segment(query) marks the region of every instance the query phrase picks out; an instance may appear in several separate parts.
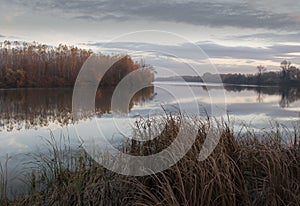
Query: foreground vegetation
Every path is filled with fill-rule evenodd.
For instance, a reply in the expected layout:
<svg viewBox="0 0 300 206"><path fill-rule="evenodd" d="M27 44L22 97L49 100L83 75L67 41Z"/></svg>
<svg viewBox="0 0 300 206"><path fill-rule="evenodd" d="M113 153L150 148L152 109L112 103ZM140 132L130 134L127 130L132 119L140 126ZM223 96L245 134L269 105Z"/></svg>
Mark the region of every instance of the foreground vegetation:
<svg viewBox="0 0 300 206"><path fill-rule="evenodd" d="M7 184L5 180L5 170L1 169L0 182L0 205L171 205L271 205L300 205L300 144L298 131L286 132L277 126L269 131L252 132L248 130L234 135L231 126L224 122L212 125L212 119L202 120L198 118L189 118L190 127L198 127L198 133L196 141L185 157L169 169L154 175L142 177L123 176L108 171L94 162L84 151L73 151L67 138L60 141L48 140L49 155L38 154L34 155L35 168L27 182L29 187L28 194L17 196L13 199L8 199L5 192ZM147 155L159 152L171 143L176 136L181 120L188 117L179 116L175 117L171 115L163 119L167 123L159 138L143 143L133 141L122 146L125 152L136 155ZM205 160L201 162L197 160L199 152L210 127L219 130L222 134L220 142L212 154ZM138 123L135 134L146 138L160 127L156 120L151 120L151 124L143 122ZM283 142L283 136L290 135L291 141Z"/></svg>

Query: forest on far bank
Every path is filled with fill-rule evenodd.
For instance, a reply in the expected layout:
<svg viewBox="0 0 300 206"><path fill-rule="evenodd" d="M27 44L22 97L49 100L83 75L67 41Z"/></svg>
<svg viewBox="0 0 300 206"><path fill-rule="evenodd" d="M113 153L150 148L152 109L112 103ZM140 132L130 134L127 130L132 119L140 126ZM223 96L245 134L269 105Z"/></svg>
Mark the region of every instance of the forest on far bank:
<svg viewBox="0 0 300 206"><path fill-rule="evenodd" d="M39 87L43 88L52 87L70 87L74 85L78 74L83 64L93 53L93 51L79 48L78 47L61 44L55 47L43 44L14 41L15 42L5 41L0 44L0 88L20 88ZM116 86L120 80L129 73L140 68L142 70L140 77L143 81L153 81L154 77L153 72L143 65L133 61L131 57L127 55L120 56L106 56L109 58L114 58L119 59L107 72L102 79L100 84L106 86Z"/></svg>
<svg viewBox="0 0 300 206"><path fill-rule="evenodd" d="M268 72L266 67L262 65L257 66L256 69L257 72L254 74L222 74L220 75L223 83L231 84L235 84L258 85L268 85L291 86L296 86L300 85L300 70L290 62L286 60L283 60L279 65L280 70L278 72L270 71ZM205 73L202 78L206 80L207 81L213 81L213 79L215 79L214 75L213 75L209 73Z"/></svg>
<svg viewBox="0 0 300 206"><path fill-rule="evenodd" d="M214 74L207 72L200 76L181 76L161 77L155 79L158 81L181 81L183 80L189 82L194 82L217 83L231 84L244 85L261 85L292 86L300 86L300 69L294 66L291 62L285 60L280 63L280 71L276 72L272 71L267 71L267 67L260 65L255 68L257 72L253 74L232 73L224 74Z"/></svg>

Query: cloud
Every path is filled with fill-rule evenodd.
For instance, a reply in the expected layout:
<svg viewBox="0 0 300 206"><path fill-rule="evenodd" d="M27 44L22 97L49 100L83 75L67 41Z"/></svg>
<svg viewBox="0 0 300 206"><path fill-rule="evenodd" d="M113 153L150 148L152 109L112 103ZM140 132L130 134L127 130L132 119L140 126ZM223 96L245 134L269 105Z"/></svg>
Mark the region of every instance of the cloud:
<svg viewBox="0 0 300 206"><path fill-rule="evenodd" d="M300 45L291 45L277 44L267 47L259 47L233 46L227 46L219 44L212 42L200 42L195 44L200 47L209 57L214 58L227 58L246 59L269 60L277 60L276 56L285 55L291 54L291 57L296 56L292 54L300 51ZM109 43L100 42L96 43L83 43L83 45L92 46L98 48L107 48L118 50L141 51L145 50L162 51L172 54L172 51L177 51L175 52L184 58L190 58L199 57L195 53L195 49L188 44L184 45L162 45L146 43L130 42L113 42ZM198 51L201 52L201 50Z"/></svg>
<svg viewBox="0 0 300 206"><path fill-rule="evenodd" d="M221 27L226 26L242 28L255 28L278 29L288 28L291 30L300 30L299 22L295 21L296 15L288 11L274 13L265 11L263 7L250 5L245 1L210 1L206 0L196 1L149 1L127 0L122 1L112 0L88 0L84 1L72 0L55 0L51 1L37 0L26 1L16 0L12 0L16 4L20 4L27 7L31 7L34 11L47 12L51 13L56 12L62 15L68 15L70 18L92 20L90 19L105 20L122 20L126 21L133 20L157 21L178 22L187 24L208 26L215 27ZM300 9L299 3L287 8L295 8Z"/></svg>
<svg viewBox="0 0 300 206"><path fill-rule="evenodd" d="M277 44L267 47L257 47L259 48L251 47L238 46L232 47L227 46L211 43L208 43L199 45L210 57L215 58L229 58L259 60L269 60L277 62L277 61L281 61L280 58L282 57L291 59L291 61L297 61L298 63L296 56L292 54L300 51L300 45L289 45Z"/></svg>
<svg viewBox="0 0 300 206"><path fill-rule="evenodd" d="M300 51L300 45L289 45L277 44L267 47L259 47L231 46L227 46L211 42L200 42L196 44L207 54L209 58L217 67L221 71L226 73L229 72L255 72L256 65L262 64L268 67L269 70L275 70L279 69L280 62L285 59L293 62L296 66L300 65L298 52ZM135 42L114 42L105 44L100 42L96 43L85 44L85 45L97 48L101 51L114 51L118 53L118 51L131 51L135 52L140 51L155 51L163 53L175 54L187 63L196 62L200 63L199 57L203 56L203 61L205 65L205 55L201 54L201 50L195 50L195 48L187 44L177 45L166 45ZM181 59L169 58L170 55L164 55L165 57L173 60L174 61L178 61ZM156 62L161 63L162 55L158 55L158 58ZM172 63L168 62L166 66L172 67ZM145 52L145 58L147 61L147 55Z"/></svg>
<svg viewBox="0 0 300 206"><path fill-rule="evenodd" d="M233 39L240 40L248 40L252 41L263 40L278 42L300 42L300 32L292 32L287 31L287 32L278 33L280 32L275 33L269 32L258 33L243 35L238 34L236 35L227 35L227 37L224 37L224 40L229 40Z"/></svg>
<svg viewBox="0 0 300 206"><path fill-rule="evenodd" d="M292 18L285 14L268 14L260 10L256 10L248 6L248 4L239 2L222 3L218 2L199 2L193 2L174 4L160 3L162 4L153 4L138 8L132 11L133 14L139 16L157 20L181 22L184 23L198 25L203 25L217 27L229 26L243 28L264 28L275 29L295 26L299 26L290 19Z"/></svg>
<svg viewBox="0 0 300 206"><path fill-rule="evenodd" d="M16 35L24 35L24 28L35 28L25 32L30 34L39 42L42 35L45 39L54 38L46 31L53 30L57 35L61 34L63 41L68 41L70 36L74 35L75 42L109 38L127 32L143 29L165 29L197 39L210 39L210 41L196 43L211 57L221 63L220 59L227 60L223 67L229 67L227 63L231 60L246 65L254 64L259 61L279 62L284 58L300 64L298 56L293 54L300 51L300 44L296 44L300 39L300 28L299 19L300 3L290 0L284 1L268 0L264 1L254 0L250 1L244 0L239 1L231 0L209 0L191 1L175 0L149 1L127 0L120 1L114 0L27 0L12 0L6 3L6 7L13 10L25 12L24 16L15 19L15 22L5 25L11 25L10 31L20 30ZM141 43L116 42L108 47L112 50L121 51L125 49L136 50L145 48L152 49L159 49L170 52L175 51L183 58L197 59L197 54L191 48L175 45L161 45ZM38 36L28 31L37 31L46 26L49 27ZM247 46L226 46L231 42L237 45L245 40ZM91 47L99 47L102 43L86 44ZM256 40L265 47L253 47ZM28 22L32 23L31 27L26 27ZM40 21L33 21L38 16ZM10 34L8 29L4 33ZM4 14L9 11L3 10ZM147 37L142 40L146 41Z"/></svg>
<svg viewBox="0 0 300 206"><path fill-rule="evenodd" d="M291 0L277 1L279 0L262 0L264 1L258 0L250 0L252 1L248 1L250 6L252 6L257 9L261 9L269 12L276 13L284 13L282 12L289 13L300 14L299 7L300 9L300 3L299 1Z"/></svg>
<svg viewBox="0 0 300 206"><path fill-rule="evenodd" d="M88 15L81 15L83 16L78 16L72 17L75 19L82 20L87 21L85 20L92 21L96 21L97 19L92 16Z"/></svg>
<svg viewBox="0 0 300 206"><path fill-rule="evenodd" d="M299 22L300 22L300 14L295 13L291 13L290 16L294 21Z"/></svg>
<svg viewBox="0 0 300 206"><path fill-rule="evenodd" d="M18 36L8 35L4 35L0 34L0 38L4 39L1 41L5 40L9 40L11 41L18 40L22 40L20 39L24 40L22 38Z"/></svg>

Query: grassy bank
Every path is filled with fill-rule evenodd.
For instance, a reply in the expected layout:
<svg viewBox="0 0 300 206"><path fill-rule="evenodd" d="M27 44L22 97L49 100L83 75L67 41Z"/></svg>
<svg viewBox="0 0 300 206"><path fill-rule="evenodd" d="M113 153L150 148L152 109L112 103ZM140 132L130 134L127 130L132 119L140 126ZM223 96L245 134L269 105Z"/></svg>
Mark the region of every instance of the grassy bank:
<svg viewBox="0 0 300 206"><path fill-rule="evenodd" d="M185 157L169 169L151 176L137 177L124 176L113 173L96 164L83 150L73 151L70 146L67 138L62 138L59 142L52 140L48 141L50 155L34 154L36 167L26 182L29 188L28 194L19 196L14 199L8 200L3 192L7 184L4 169L0 176L0 193L0 205L171 205L279 205L300 205L300 146L297 131L289 133L293 141L283 143L282 138L284 131L277 127L266 131L261 131L258 138L256 133L250 131L236 134L232 133L232 128L225 123L213 124L211 120L190 119L190 126L199 128L196 141ZM136 155L147 155L159 152L172 142L176 136L182 117L175 118L170 116L163 120L168 123L158 138L142 144L134 141L125 144L123 148L128 153ZM199 162L197 159L209 127L214 127L222 133L221 139L215 150L206 160ZM145 124L141 122L137 126L135 134L146 138L160 126L154 122Z"/></svg>

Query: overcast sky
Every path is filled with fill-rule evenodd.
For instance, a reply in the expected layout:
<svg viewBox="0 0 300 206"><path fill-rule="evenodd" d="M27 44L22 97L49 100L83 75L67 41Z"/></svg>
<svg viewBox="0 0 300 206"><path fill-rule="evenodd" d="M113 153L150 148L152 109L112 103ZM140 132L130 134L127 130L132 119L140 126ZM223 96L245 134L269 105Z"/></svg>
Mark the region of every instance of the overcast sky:
<svg viewBox="0 0 300 206"><path fill-rule="evenodd" d="M296 66L300 66L300 1L290 0L241 0L213 0L183 1L175 0L153 1L125 0L121 1L111 0L10 0L0 0L0 40L36 41L53 45L63 43L79 45L84 47L101 48L102 43L130 32L145 30L158 30L170 32L180 35L186 40L200 46L220 72L253 72L258 64L263 64L270 70L278 70L280 62L285 59L292 61ZM111 44L117 49L136 49L146 47L156 49L167 47L171 50L177 50L186 58L193 58L191 54L195 50L189 50L181 45L162 40L156 35L156 41L149 42L146 35L144 39L139 38L135 39L118 38ZM131 42L126 44L127 40Z"/></svg>

